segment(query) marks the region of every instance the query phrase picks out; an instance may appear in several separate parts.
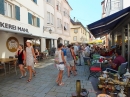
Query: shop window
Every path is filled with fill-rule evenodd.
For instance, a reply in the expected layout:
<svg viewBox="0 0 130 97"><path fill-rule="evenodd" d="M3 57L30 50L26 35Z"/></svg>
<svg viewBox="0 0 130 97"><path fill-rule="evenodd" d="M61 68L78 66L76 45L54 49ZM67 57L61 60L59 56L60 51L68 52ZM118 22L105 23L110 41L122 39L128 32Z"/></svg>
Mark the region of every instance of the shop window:
<svg viewBox="0 0 130 97"><path fill-rule="evenodd" d="M75 41L77 41L77 36L74 36L73 39Z"/></svg>

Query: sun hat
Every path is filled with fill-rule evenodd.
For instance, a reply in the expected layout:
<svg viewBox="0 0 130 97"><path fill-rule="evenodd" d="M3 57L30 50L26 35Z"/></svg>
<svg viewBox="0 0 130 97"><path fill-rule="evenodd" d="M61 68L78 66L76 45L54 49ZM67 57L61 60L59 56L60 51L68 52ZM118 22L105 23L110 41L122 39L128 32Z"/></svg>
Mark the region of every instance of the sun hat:
<svg viewBox="0 0 130 97"><path fill-rule="evenodd" d="M25 41L31 43L33 42L30 40Z"/></svg>

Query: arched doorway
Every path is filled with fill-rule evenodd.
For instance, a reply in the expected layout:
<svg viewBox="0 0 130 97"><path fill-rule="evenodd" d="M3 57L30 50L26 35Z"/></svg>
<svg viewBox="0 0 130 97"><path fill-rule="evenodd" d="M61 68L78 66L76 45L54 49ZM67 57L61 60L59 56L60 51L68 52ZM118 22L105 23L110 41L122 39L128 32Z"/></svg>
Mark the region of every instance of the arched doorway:
<svg viewBox="0 0 130 97"><path fill-rule="evenodd" d="M57 41L57 44L62 43L63 43L63 40L60 36Z"/></svg>

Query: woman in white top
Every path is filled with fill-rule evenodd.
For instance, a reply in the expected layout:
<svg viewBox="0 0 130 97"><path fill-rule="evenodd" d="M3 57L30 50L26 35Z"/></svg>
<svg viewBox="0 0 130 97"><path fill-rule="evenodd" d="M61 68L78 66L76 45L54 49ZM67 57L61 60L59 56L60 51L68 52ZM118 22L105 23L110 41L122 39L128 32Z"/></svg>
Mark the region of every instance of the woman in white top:
<svg viewBox="0 0 130 97"><path fill-rule="evenodd" d="M61 49L63 48L63 44L59 43L61 44L58 44L58 48L55 53L55 60L57 68L59 71L56 81L56 83L60 86L64 85L64 83L62 81L63 74L64 68L65 63L66 64L64 57L64 55Z"/></svg>
<svg viewBox="0 0 130 97"><path fill-rule="evenodd" d="M31 40L27 40L26 43L27 47L26 48L26 64L27 68L29 71L29 80L28 78L27 82L30 82L32 78L32 73L33 71L35 77L36 72L34 70L34 61L36 61L36 58L33 47L31 45L32 41L31 43Z"/></svg>

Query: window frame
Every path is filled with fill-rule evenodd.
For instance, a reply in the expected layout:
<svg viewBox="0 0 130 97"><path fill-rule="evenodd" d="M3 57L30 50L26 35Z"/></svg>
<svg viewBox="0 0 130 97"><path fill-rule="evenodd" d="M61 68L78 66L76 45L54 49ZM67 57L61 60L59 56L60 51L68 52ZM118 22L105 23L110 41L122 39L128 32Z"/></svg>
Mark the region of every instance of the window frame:
<svg viewBox="0 0 130 97"><path fill-rule="evenodd" d="M77 41L77 36L73 36L73 41Z"/></svg>
<svg viewBox="0 0 130 97"><path fill-rule="evenodd" d="M16 19L15 14L15 5L5 0L4 3L4 8L5 16L9 17L10 18ZM12 6L11 11L11 16L9 16L9 5L11 5ZM6 6L5 8L5 4L6 2ZM6 7L6 12L5 10Z"/></svg>
<svg viewBox="0 0 130 97"><path fill-rule="evenodd" d="M120 8L121 7L120 4L121 3L120 0L115 0L117 1L111 1L110 4L110 10L114 10ZM115 7L115 6L118 2L118 7Z"/></svg>
<svg viewBox="0 0 130 97"><path fill-rule="evenodd" d="M50 24L50 12L47 12L47 24Z"/></svg>
<svg viewBox="0 0 130 97"><path fill-rule="evenodd" d="M75 34L79 33L78 32L78 28L75 28L74 31ZM76 32L76 30L77 30L77 31Z"/></svg>
<svg viewBox="0 0 130 97"><path fill-rule="evenodd" d="M37 18L37 17L33 15L32 16L32 25L37 27L37 21L38 23Z"/></svg>

